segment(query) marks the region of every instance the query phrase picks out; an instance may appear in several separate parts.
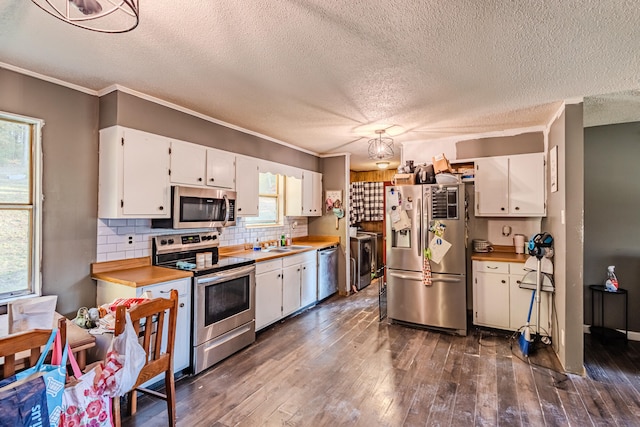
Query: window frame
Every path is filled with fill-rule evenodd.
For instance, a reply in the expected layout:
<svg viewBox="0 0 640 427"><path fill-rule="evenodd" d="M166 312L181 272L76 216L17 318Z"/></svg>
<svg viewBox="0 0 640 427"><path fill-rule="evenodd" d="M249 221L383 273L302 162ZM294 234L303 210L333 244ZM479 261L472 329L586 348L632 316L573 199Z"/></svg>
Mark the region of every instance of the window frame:
<svg viewBox="0 0 640 427"><path fill-rule="evenodd" d="M258 199L260 202L260 198L272 198L276 199L277 211L277 218L275 222L251 222L259 217L245 217L245 226L248 228L280 227L284 225L284 176L278 173L266 172L258 172L261 174L270 174L276 176L276 194L266 193L258 193Z"/></svg>
<svg viewBox="0 0 640 427"><path fill-rule="evenodd" d="M31 185L31 199L29 204L0 204L0 210L25 210L27 206L31 211L29 232L30 236L30 259L28 277L28 289L19 291L0 294L0 304L24 297L37 296L42 295L42 219L43 203L42 180L43 176L42 135L42 128L45 124L44 120L6 112L0 111L0 120L30 125L31 162L29 170Z"/></svg>

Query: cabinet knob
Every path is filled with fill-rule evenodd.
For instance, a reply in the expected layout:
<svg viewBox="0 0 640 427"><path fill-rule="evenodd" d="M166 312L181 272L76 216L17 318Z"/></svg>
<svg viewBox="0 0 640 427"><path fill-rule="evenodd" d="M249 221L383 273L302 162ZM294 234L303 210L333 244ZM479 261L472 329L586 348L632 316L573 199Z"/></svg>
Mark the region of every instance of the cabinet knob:
<svg viewBox="0 0 640 427"><path fill-rule="evenodd" d="M184 303L180 303L179 306L181 308L182 308L186 305Z"/></svg>
<svg viewBox="0 0 640 427"><path fill-rule="evenodd" d="M204 181L203 180L203 178L199 177L198 180L200 182Z"/></svg>
<svg viewBox="0 0 640 427"><path fill-rule="evenodd" d="M505 280L501 280L501 284L502 282L503 284L507 282Z"/></svg>
<svg viewBox="0 0 640 427"><path fill-rule="evenodd" d="M516 282L519 286L522 282L520 280L517 280Z"/></svg>
<svg viewBox="0 0 640 427"><path fill-rule="evenodd" d="M214 178L210 178L210 182L214 182L215 179Z"/></svg>
<svg viewBox="0 0 640 427"><path fill-rule="evenodd" d="M238 212L240 212L242 209L243 208L238 208Z"/></svg>
<svg viewBox="0 0 640 427"><path fill-rule="evenodd" d="M501 211L505 211L505 208L503 207L501 207Z"/></svg>
<svg viewBox="0 0 640 427"><path fill-rule="evenodd" d="M159 208L157 208L161 211L165 209L164 208L163 206L159 206Z"/></svg>
<svg viewBox="0 0 640 427"><path fill-rule="evenodd" d="M519 210L520 208L519 207L515 207L515 210Z"/></svg>

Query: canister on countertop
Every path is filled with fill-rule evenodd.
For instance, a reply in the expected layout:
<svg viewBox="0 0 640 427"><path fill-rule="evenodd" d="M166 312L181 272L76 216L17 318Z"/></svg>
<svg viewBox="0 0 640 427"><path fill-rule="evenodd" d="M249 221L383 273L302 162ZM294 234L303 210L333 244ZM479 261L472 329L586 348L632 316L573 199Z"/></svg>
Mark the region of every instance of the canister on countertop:
<svg viewBox="0 0 640 427"><path fill-rule="evenodd" d="M196 256L196 267L199 268L204 268L205 266L205 254L203 253L197 253Z"/></svg>
<svg viewBox="0 0 640 427"><path fill-rule="evenodd" d="M513 238L515 250L516 255L517 254L524 254L525 240L525 236L521 234L515 234Z"/></svg>
<svg viewBox="0 0 640 427"><path fill-rule="evenodd" d="M212 252L205 252L204 255L204 266L207 267L211 267L212 265Z"/></svg>

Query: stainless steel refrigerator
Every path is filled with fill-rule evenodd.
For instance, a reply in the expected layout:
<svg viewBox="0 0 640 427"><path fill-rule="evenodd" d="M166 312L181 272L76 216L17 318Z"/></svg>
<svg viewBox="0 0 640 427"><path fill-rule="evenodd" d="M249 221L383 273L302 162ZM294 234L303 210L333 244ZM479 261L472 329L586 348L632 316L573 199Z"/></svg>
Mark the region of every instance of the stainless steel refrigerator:
<svg viewBox="0 0 640 427"><path fill-rule="evenodd" d="M465 244L466 211L464 184L391 186L385 190L386 242L388 317L395 321L443 329L462 335L467 335ZM442 238L451 245L439 263L430 261L432 279L430 284L423 283L424 253L435 236L429 229L437 221L445 226Z"/></svg>

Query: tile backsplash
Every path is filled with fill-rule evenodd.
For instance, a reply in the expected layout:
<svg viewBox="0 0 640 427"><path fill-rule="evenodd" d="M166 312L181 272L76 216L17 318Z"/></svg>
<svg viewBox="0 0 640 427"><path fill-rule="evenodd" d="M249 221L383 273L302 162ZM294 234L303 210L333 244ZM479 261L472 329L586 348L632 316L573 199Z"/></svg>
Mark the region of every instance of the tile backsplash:
<svg viewBox="0 0 640 427"><path fill-rule="evenodd" d="M514 244L513 237L516 234L524 234L526 242L533 234L541 232L541 218L492 218L488 220L488 239L492 244L509 246ZM509 235L505 235L504 231L508 231Z"/></svg>
<svg viewBox="0 0 640 427"><path fill-rule="evenodd" d="M209 229L181 230L151 228L151 220L145 219L98 219L97 230L97 248L96 261L100 262L140 257L151 256L152 237L164 234L177 234L201 231L209 231ZM223 228L220 237L220 247L255 242L256 238L261 241L278 239L283 234L290 234L291 238L308 236L308 217L285 217L283 226L269 227L257 227L247 228L243 218L238 218L236 226ZM296 228L292 228L293 221L297 223Z"/></svg>

